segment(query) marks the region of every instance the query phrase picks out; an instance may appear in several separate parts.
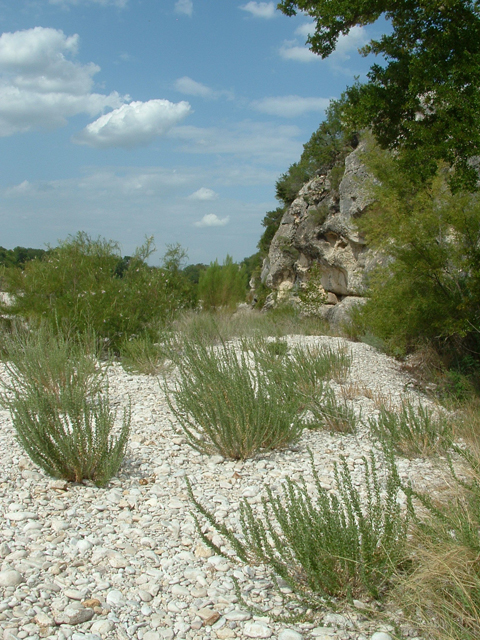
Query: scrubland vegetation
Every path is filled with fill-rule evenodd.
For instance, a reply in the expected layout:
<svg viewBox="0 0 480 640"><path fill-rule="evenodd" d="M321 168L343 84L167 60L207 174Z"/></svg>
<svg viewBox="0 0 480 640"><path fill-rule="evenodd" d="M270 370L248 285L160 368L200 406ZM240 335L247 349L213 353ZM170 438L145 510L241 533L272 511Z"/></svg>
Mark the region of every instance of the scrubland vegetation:
<svg viewBox="0 0 480 640"><path fill-rule="evenodd" d="M285 0L278 6L289 16L302 9L316 21L318 29L309 39L313 51L327 57L341 34L357 24L373 23L383 11L392 20L392 32L366 46L366 52L385 54L386 66L373 65L367 84L353 86L328 109L326 118L304 147L303 155L277 181L278 208L265 215L258 251L238 265L228 256L223 264L188 265L181 246L168 246L160 268L147 264L154 247L151 238L131 256L123 257L116 242L80 233L45 251L19 248L0 251L2 289L13 297L1 306L1 353L6 372L0 402L10 410L18 440L30 457L50 475L77 482L107 483L122 463L130 428L130 415L116 416L109 407L106 367L115 358L131 372L161 375L168 403L189 445L203 453L243 460L260 452L289 447L308 429L324 429L341 434L358 432L361 419L332 385L343 382L350 366L349 353L327 349L290 348L283 337L292 333L312 335L329 332L321 319L289 305L265 312L236 309L246 299L249 279L254 278L259 309L269 291L258 280L260 267L284 213L305 181L319 172L327 173L333 193L340 186L345 158L361 137L372 139L363 159L374 177L371 186L373 203L357 225L378 255L380 264L369 276L367 302L340 331L349 338L366 342L400 359L436 403L434 410L406 400L397 408L385 397L379 401L378 415L366 425L373 440L372 457L364 459L363 493L354 481L347 463L340 460L335 469L335 492L323 488L312 455L313 491L304 482L289 480L279 488L267 487L258 511L246 499L240 507L241 536L216 520L189 484L190 496L200 533L219 555L222 551L205 533L209 526L221 534L241 561L265 563L307 608L365 598L370 606L364 613L408 618L423 637L445 640L473 640L480 637L480 209L478 177L472 157L480 155L478 107L480 23L477 2L423 3L412 11L402 3L384 3L380 9L342 0L325 3ZM445 470L449 488L440 498L413 489L398 473L399 458L429 457Z"/></svg>

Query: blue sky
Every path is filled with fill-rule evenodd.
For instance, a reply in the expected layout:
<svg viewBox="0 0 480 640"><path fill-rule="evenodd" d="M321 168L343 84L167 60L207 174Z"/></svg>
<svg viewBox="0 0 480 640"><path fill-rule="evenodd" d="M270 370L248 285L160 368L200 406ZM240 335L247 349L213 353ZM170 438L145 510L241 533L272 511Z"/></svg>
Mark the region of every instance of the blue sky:
<svg viewBox="0 0 480 640"><path fill-rule="evenodd" d="M168 243L180 243L188 252L190 263L207 262L231 254L237 261L255 252L265 212L276 207L275 181L301 154L302 146L323 119L325 107L359 76L364 77L372 60L362 58L356 50L376 34L376 26L354 29L340 41L336 52L324 62L304 45L312 23L307 16L286 17L275 9L277 3L228 0L0 0L0 141L2 165L0 176L0 245L10 249L16 246L44 247L79 231L119 241L123 255L129 254L152 234L158 248L155 263Z"/></svg>

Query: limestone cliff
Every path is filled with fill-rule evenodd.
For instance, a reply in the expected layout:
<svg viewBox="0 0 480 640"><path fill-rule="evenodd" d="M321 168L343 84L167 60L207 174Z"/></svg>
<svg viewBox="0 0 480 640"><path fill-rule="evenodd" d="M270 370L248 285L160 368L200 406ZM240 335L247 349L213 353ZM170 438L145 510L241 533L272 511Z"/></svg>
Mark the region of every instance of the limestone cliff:
<svg viewBox="0 0 480 640"><path fill-rule="evenodd" d="M268 257L263 264L262 281L276 292L277 299L296 292L308 278L309 271L313 264L318 264L321 286L325 293L326 304L322 310L329 320L336 322L343 318L345 311L355 302L360 300L365 291L365 276L376 262L375 255L367 247L364 239L355 227L354 220L361 216L370 202L366 182L372 180L360 158L366 144L361 144L345 158L345 172L337 188L332 184L331 174L317 176L304 185L297 197L284 214L279 228L272 241Z"/></svg>

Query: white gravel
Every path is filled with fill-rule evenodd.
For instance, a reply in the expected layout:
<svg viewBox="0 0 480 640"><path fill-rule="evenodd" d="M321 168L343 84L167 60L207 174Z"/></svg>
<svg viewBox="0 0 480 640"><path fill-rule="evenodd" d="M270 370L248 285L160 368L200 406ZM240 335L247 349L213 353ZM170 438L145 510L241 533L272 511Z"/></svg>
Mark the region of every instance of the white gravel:
<svg viewBox="0 0 480 640"><path fill-rule="evenodd" d="M70 484L50 478L32 464L16 443L9 413L0 410L0 626L4 640L47 638L81 640L117 639L160 640L174 638L273 638L279 640L325 639L388 640L390 629L365 619L359 612L346 615L325 611L312 622L293 624L275 622L273 617L285 611L266 567L244 565L216 555L202 544L192 519L185 481L188 476L200 501L231 527L236 528L239 502L244 497L253 505L259 504L265 485L278 485L286 478L312 480L306 448L311 448L324 487L332 487L334 462L344 455L355 477L361 480L363 457L372 448L367 427L361 427L356 435L334 435L321 431L305 431L300 442L289 450L268 453L244 462L227 461L219 456L205 457L189 447L170 412L156 377L126 374L119 365L112 366L109 375L111 404L119 409L132 401L132 435L126 459L119 473L106 488ZM338 393L343 388L353 407L364 419L375 411L380 394L398 403L407 392L413 398L419 397L396 362L369 346L330 337L291 337L289 343L346 345L354 360L346 383L334 386ZM427 460L399 461L400 474L427 485L440 477L434 463ZM236 598L233 577L237 579L245 599L265 611L263 616L253 616Z"/></svg>

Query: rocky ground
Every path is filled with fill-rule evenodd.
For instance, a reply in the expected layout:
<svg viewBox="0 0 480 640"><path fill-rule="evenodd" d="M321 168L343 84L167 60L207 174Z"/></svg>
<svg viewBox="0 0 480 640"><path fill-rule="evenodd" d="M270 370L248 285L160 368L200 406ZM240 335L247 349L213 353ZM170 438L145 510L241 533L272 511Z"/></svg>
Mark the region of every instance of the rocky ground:
<svg viewBox="0 0 480 640"><path fill-rule="evenodd" d="M288 450L268 453L242 463L202 455L189 447L173 417L156 378L125 373L118 364L110 369L110 398L118 410L132 401L132 436L125 462L118 476L104 488L53 481L31 463L16 443L9 413L0 410L0 624L4 640L37 640L41 638L83 640L116 639L160 640L175 638L271 638L281 640L388 640L393 637L392 628L367 619L359 608L347 614L323 610L311 622L298 624L275 622L275 616L284 613L282 596L275 590L267 568L247 566L214 554L202 542L194 526L185 480L188 476L200 501L231 527L238 527L238 508L241 498L258 505L265 486L279 485L284 478L312 480L306 448L311 448L324 487L333 487L333 462L345 456L357 482L360 486L365 455L372 449L367 427L362 425L355 436L306 430L298 444ZM343 393L364 421L375 411L381 398L397 402L407 393L419 397L396 362L367 345L330 337L290 338L291 342L346 344L353 360L347 380L334 388ZM427 485L439 481L440 473L432 460L399 460L400 474ZM257 617L236 598L234 576L247 603L261 607L265 614ZM406 629L411 638L416 632Z"/></svg>

